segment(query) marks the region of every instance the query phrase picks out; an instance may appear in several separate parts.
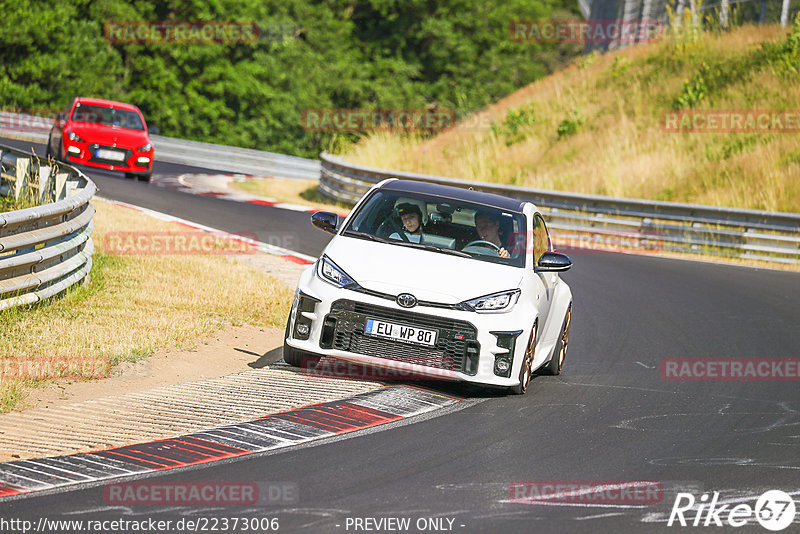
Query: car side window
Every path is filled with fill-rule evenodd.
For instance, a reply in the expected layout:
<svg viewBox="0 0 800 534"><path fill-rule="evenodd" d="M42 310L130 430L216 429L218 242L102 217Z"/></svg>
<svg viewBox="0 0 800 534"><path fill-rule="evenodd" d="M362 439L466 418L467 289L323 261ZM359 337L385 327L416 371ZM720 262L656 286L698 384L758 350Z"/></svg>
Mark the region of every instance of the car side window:
<svg viewBox="0 0 800 534"><path fill-rule="evenodd" d="M549 238L545 223L541 215L537 214L534 217L533 239L534 243L534 264L538 266L538 262L542 255L549 250L549 244L550 246Z"/></svg>

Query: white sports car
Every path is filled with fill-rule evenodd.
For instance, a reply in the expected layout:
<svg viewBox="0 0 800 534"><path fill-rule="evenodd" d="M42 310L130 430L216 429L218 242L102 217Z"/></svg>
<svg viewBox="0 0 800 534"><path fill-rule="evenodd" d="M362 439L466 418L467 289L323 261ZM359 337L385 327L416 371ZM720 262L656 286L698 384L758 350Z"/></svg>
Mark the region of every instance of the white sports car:
<svg viewBox="0 0 800 534"><path fill-rule="evenodd" d="M316 262L302 273L286 328L283 360L296 367L324 356L427 378L454 380L508 388L517 395L526 392L533 371L560 374L567 350L572 302L570 287L557 274L572 267L568 256L553 252L544 219L533 203L476 191L415 181L388 179L372 187L343 222L333 213L319 212L312 215L312 225L335 235Z"/></svg>

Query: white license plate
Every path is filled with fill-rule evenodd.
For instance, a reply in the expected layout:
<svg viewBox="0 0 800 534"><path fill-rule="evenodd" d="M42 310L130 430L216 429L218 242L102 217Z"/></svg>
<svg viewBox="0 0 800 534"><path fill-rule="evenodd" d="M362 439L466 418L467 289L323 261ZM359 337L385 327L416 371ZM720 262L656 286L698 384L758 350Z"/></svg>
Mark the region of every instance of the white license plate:
<svg viewBox="0 0 800 534"><path fill-rule="evenodd" d="M125 158L125 153L123 152L113 150L101 149L97 149L95 156L100 159L103 159L117 161L123 161Z"/></svg>
<svg viewBox="0 0 800 534"><path fill-rule="evenodd" d="M404 342L430 346L434 346L438 335L438 330L424 329L382 321L374 319L367 319L365 333L371 335Z"/></svg>

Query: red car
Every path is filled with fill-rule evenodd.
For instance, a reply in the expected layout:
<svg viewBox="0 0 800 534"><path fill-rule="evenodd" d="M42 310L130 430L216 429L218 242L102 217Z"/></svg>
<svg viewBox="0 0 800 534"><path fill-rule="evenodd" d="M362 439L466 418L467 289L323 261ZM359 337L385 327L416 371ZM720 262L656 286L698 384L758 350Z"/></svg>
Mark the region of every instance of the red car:
<svg viewBox="0 0 800 534"><path fill-rule="evenodd" d="M125 172L126 177L149 181L152 171L154 150L143 115L137 107L129 104L106 100L79 97L75 99L67 112L58 115L49 136L47 151L48 156L65 162Z"/></svg>

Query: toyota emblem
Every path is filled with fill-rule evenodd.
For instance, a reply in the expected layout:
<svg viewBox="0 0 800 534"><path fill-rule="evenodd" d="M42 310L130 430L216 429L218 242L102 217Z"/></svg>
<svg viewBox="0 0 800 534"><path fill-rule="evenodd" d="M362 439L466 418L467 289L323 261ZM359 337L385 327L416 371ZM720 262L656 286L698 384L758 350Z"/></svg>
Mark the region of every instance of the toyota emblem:
<svg viewBox="0 0 800 534"><path fill-rule="evenodd" d="M415 296L411 294L407 293L402 293L397 296L396 301L398 305L404 308L410 308L416 306L417 300Z"/></svg>

